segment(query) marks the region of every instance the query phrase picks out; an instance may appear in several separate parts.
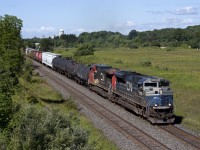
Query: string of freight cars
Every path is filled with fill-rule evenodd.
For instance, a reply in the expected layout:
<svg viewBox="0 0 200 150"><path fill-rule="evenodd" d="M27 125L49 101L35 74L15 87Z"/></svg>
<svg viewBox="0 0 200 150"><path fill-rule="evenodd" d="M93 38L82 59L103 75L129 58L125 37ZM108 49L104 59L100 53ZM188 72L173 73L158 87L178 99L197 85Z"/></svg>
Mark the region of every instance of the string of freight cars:
<svg viewBox="0 0 200 150"><path fill-rule="evenodd" d="M77 62L69 58L62 58L60 54L57 54L49 52L43 52L30 48L26 48L26 55L33 59L62 74L69 78L73 79L79 84L83 85L87 87L91 90L109 99L110 100L119 104L123 107L129 109L139 115L145 118L153 124L160 124L167 123L172 124L175 119L173 101L173 92L170 87L170 82L167 80L159 77L151 76L146 75L131 71L125 71L118 69L110 67L112 66L101 64L93 64L89 66L84 65Z"/></svg>

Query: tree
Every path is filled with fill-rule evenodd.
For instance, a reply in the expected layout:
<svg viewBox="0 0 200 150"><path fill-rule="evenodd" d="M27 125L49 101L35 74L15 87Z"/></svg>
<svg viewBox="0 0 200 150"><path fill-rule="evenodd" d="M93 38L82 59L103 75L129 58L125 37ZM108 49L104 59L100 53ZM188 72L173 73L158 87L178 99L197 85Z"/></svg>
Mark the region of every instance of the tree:
<svg viewBox="0 0 200 150"><path fill-rule="evenodd" d="M22 43L21 34L22 22L23 21L14 16L6 15L4 17L0 16L0 115L0 128L4 128L6 126L10 119L12 114L12 101L11 96L14 92L14 88L18 83L18 76L21 71L23 63L23 56L20 50Z"/></svg>
<svg viewBox="0 0 200 150"><path fill-rule="evenodd" d="M77 35L71 34L63 34L62 36L61 34L59 41L63 41L61 42L63 47L71 47L75 45L78 39L76 36Z"/></svg>
<svg viewBox="0 0 200 150"><path fill-rule="evenodd" d="M94 46L90 44L83 44L85 45L81 45L74 53L74 56L83 56L90 55L94 55Z"/></svg>
<svg viewBox="0 0 200 150"><path fill-rule="evenodd" d="M134 39L137 35L138 34L136 30L131 30L128 35L128 39Z"/></svg>
<svg viewBox="0 0 200 150"><path fill-rule="evenodd" d="M54 44L52 39L50 38L43 38L42 40L41 38L40 45L40 49L43 51L52 51L53 49Z"/></svg>

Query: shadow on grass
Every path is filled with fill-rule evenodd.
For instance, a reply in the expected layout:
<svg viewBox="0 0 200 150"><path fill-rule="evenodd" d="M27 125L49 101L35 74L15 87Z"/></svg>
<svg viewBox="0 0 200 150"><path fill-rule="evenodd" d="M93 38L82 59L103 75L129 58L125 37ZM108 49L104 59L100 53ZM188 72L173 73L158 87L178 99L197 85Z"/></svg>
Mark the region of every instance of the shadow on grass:
<svg viewBox="0 0 200 150"><path fill-rule="evenodd" d="M43 98L40 100L46 103L51 103L60 104L66 102L66 101L62 99L61 100L57 100L47 99L43 99Z"/></svg>
<svg viewBox="0 0 200 150"><path fill-rule="evenodd" d="M176 116L175 119L174 124L181 124L184 118L183 116Z"/></svg>

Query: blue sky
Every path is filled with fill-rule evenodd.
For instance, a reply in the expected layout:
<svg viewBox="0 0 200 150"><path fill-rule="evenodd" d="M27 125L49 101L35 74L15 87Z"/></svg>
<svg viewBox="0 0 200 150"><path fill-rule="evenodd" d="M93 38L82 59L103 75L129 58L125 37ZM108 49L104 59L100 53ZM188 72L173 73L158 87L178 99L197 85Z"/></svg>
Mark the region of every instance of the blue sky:
<svg viewBox="0 0 200 150"><path fill-rule="evenodd" d="M78 35L83 32L104 31L110 31L119 32L126 35L132 30L142 31L166 28L183 28L194 25L200 25L200 0L0 0L0 16L4 16L5 14L17 16L19 18L23 21L22 38L43 37L47 37L55 35L58 35L60 29L64 29L65 34L74 34Z"/></svg>

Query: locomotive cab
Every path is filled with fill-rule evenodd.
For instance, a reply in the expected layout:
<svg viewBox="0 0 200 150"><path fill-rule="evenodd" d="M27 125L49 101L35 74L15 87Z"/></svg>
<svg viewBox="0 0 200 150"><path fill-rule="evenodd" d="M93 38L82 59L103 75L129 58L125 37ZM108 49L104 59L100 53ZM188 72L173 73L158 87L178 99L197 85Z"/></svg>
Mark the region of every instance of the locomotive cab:
<svg viewBox="0 0 200 150"><path fill-rule="evenodd" d="M149 120L153 123L161 123L165 122L167 123L171 123L174 121L173 108L173 93L169 86L170 84L170 82L164 79L158 78L149 78L143 82L143 96L146 97L146 107L149 118Z"/></svg>
<svg viewBox="0 0 200 150"><path fill-rule="evenodd" d="M156 95L160 95L165 94L163 95L169 94L167 95L171 94L172 95L173 93L169 85L170 85L170 82L164 79L159 79L159 78L157 79L141 79L141 80L137 82L138 88L138 92L142 92L142 95L147 96Z"/></svg>

